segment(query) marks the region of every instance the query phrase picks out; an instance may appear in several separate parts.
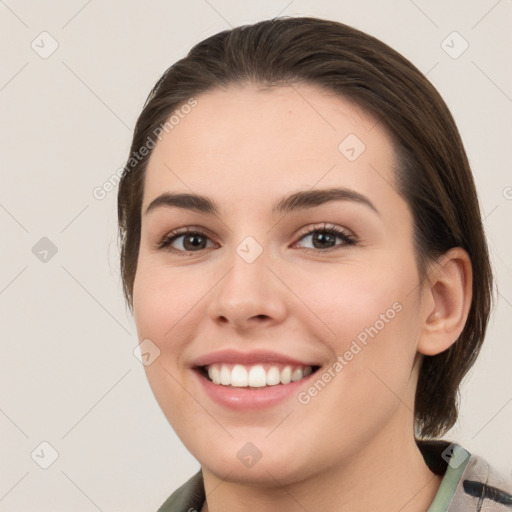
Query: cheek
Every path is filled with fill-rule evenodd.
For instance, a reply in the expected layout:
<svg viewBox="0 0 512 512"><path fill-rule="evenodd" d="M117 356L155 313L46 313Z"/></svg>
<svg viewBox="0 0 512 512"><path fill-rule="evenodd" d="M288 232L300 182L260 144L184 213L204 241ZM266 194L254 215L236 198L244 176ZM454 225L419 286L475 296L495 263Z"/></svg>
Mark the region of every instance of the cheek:
<svg viewBox="0 0 512 512"><path fill-rule="evenodd" d="M315 269L314 273L307 269L299 276L288 276L288 282L292 283L294 291L309 312L311 318L316 317L317 323L325 326L326 340L337 340L340 349L347 342L361 334L360 339L364 340L366 330L374 325L379 332L404 319L402 312L406 305L408 310L413 306L411 299L415 296L411 293L416 277L415 267L402 260L401 264L394 267L383 262L379 265L370 263L362 265L355 263L351 264L329 265ZM401 310L399 315L397 310Z"/></svg>
<svg viewBox="0 0 512 512"><path fill-rule="evenodd" d="M154 338L155 343L163 345L178 339L174 334L180 330L182 320L186 319L188 315L193 313L208 290L207 282L203 279L199 281L192 280L186 275L188 271L181 269L165 268L142 261L137 272L134 285L134 316L139 337Z"/></svg>
<svg viewBox="0 0 512 512"><path fill-rule="evenodd" d="M314 278L304 273L304 279L295 280L294 290L308 307L309 313L306 321L310 328L315 325L314 334L329 347L333 362L342 360L334 373L342 378L336 378L337 386L354 388L356 394L370 396L375 392L391 393L380 380L379 376L392 390L403 393L408 386L420 330L420 303L418 294L413 291L418 276L412 254L410 258L381 258L380 262L374 261L366 265L341 265L333 272L333 266L326 266L315 273Z"/></svg>
<svg viewBox="0 0 512 512"><path fill-rule="evenodd" d="M198 314L199 289L189 284L188 279L174 271L160 267L142 259L138 268L134 284L133 299L134 306L133 311L139 340L150 340L158 349L158 357L150 364L144 366L145 373L156 400L170 423L180 436L183 417L190 417L191 400L183 385L183 369L180 363L180 358L186 347L188 334L183 331L189 325L194 314ZM193 411L197 416L197 409Z"/></svg>
<svg viewBox="0 0 512 512"><path fill-rule="evenodd" d="M320 318L315 320L317 326L324 325L330 328L318 327L318 332L327 333L322 341L329 347L332 359L331 363L318 374L318 378L298 398L303 410L313 413L318 423L316 428L325 430L325 418L329 418L333 430L329 436L332 449L347 450L346 440L375 435L382 426L402 407L402 412L414 406L409 402L413 396L415 381L411 376L420 326L418 313L420 304L418 293L411 293L416 277L415 263L402 260L400 265L369 266L364 269L345 267L334 273L317 273L314 279L309 279L304 287L297 290L297 295L308 298L308 305Z"/></svg>

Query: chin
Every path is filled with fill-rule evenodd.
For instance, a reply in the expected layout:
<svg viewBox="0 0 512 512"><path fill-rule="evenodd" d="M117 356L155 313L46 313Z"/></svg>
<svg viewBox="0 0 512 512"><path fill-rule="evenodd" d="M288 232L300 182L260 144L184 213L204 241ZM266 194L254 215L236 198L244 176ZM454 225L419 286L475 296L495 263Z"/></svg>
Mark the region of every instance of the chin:
<svg viewBox="0 0 512 512"><path fill-rule="evenodd" d="M211 473L221 480L257 486L269 487L287 485L299 482L312 476L317 468L307 460L301 461L300 454L297 454L297 446L291 446L287 449L272 447L268 444L261 451L252 443L232 440L223 448L217 445L215 451L211 447L206 452L193 454L200 463L203 470Z"/></svg>

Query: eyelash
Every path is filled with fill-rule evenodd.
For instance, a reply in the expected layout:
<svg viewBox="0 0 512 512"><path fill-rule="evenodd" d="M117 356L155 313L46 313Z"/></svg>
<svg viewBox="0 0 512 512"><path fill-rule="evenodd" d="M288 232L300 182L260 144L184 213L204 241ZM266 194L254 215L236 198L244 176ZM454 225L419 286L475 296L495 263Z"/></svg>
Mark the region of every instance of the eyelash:
<svg viewBox="0 0 512 512"><path fill-rule="evenodd" d="M349 234L333 225L324 224L322 227L314 226L309 228L305 233L301 234L296 243L300 241L304 238L314 233L326 233L342 239L343 243L333 247L325 249L305 248L305 252L326 253L331 252L346 246L356 245L358 241L355 236ZM211 239L201 228L197 228L191 226L184 229L179 229L167 234L157 245L157 249L162 250L167 250L181 256L191 255L200 252L205 249L200 249L197 251L188 251L178 250L170 247L170 244L183 235L198 235Z"/></svg>

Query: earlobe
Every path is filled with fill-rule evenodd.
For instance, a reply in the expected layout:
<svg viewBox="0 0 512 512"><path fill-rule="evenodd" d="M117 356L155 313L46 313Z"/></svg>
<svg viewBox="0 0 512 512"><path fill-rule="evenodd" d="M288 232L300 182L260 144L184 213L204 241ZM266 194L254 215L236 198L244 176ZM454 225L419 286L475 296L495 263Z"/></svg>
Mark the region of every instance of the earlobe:
<svg viewBox="0 0 512 512"><path fill-rule="evenodd" d="M447 349L456 341L463 329L468 316L472 297L472 268L470 258L464 249L458 247L450 250L439 258L435 266L430 272L425 284L423 300L425 305L423 327L418 346L418 352L424 355L436 355Z"/></svg>

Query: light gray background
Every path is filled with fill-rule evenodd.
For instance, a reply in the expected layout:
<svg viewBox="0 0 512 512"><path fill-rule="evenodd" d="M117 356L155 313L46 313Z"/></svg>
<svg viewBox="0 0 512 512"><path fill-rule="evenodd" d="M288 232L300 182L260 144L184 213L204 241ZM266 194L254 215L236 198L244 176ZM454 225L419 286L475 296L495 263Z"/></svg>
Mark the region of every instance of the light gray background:
<svg viewBox="0 0 512 512"><path fill-rule="evenodd" d="M172 431L152 395L141 364L132 354L137 340L133 321L124 306L119 278L116 230L116 189L99 201L91 194L125 164L134 124L149 90L163 71L203 38L233 26L281 15L312 15L341 21L373 34L405 55L433 82L447 102L460 128L475 175L500 292L483 353L463 387L460 422L448 435L510 475L512 468L511 316L512 302L510 219L512 210L511 142L512 78L511 0L449 1L259 1L209 0L134 2L88 0L39 2L0 0L0 66L1 168L0 210L2 259L0 282L1 331L0 390L0 511L155 511L168 495L200 467ZM37 251L32 249L43 236L49 238L59 251L53 257ZM47 470L39 465L51 462L51 449L40 442L48 442L60 455ZM470 46L457 58L453 58L465 42L451 32L457 31ZM47 57L53 39L59 47Z"/></svg>

